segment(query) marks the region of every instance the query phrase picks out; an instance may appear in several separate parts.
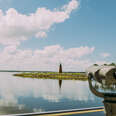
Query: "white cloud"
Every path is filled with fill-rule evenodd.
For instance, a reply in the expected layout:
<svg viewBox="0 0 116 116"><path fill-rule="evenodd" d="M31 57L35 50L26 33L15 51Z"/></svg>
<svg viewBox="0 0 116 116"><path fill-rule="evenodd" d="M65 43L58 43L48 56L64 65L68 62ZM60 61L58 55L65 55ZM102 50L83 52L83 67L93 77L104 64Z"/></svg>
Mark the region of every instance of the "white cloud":
<svg viewBox="0 0 116 116"><path fill-rule="evenodd" d="M34 36L37 38L46 38L47 36L48 35L44 32L41 31L39 32Z"/></svg>
<svg viewBox="0 0 116 116"><path fill-rule="evenodd" d="M110 53L102 53L101 55L103 58L110 57Z"/></svg>
<svg viewBox="0 0 116 116"><path fill-rule="evenodd" d="M66 12L70 14L72 11L73 10L79 7L79 2L76 1L78 0L73 0L71 1L70 1L68 5L64 5L63 8L63 10L64 8Z"/></svg>
<svg viewBox="0 0 116 116"><path fill-rule="evenodd" d="M92 48L86 46L82 46L78 48L73 48L65 49L59 45L46 46L44 49L38 49L33 51L31 50L23 50L16 48L16 46L12 45L14 46L8 46L3 49L0 53L1 60L0 61L1 69L12 69L29 70L51 70L56 71L58 70L58 66L61 61L63 64L63 69L66 71L78 71L83 70L91 64L91 61L87 59L82 59L87 55L92 54L94 51L94 47L90 47Z"/></svg>
<svg viewBox="0 0 116 116"><path fill-rule="evenodd" d="M52 11L48 9L43 7L44 8L38 8L35 13L33 13L27 14L29 15L19 13L16 9L12 8L8 9L4 14L2 10L0 10L0 44L7 45L11 44L15 45L19 45L21 41L27 40L27 39L32 37L33 36L37 37L35 38L40 38L45 37L47 36L46 32L51 28L51 26L57 23L61 23L63 22L70 17L70 13L75 9L79 7L79 2L77 0L73 0L68 3L70 4L64 5L63 10L62 8L59 10L54 10Z"/></svg>

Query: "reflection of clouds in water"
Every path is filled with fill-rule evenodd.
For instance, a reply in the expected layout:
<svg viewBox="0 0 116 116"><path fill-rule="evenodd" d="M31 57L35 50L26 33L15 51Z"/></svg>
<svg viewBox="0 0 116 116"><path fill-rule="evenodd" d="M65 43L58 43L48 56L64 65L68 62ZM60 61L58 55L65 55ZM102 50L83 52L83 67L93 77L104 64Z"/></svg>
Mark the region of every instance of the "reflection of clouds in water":
<svg viewBox="0 0 116 116"><path fill-rule="evenodd" d="M34 112L44 112L44 110L42 109L38 109L34 108L33 111Z"/></svg>
<svg viewBox="0 0 116 116"><path fill-rule="evenodd" d="M88 82L76 81L71 81L65 80L62 85L61 92L59 92L59 89L58 80L44 80L32 79L16 77L11 76L12 73L1 73L0 90L0 103L2 104L6 104L10 103L17 104L17 97L30 96L30 95L35 98L43 97L41 98L54 102L58 102L61 98L65 98L73 100L82 100L87 101L88 99L92 100L93 98L93 97L90 93L88 86Z"/></svg>
<svg viewBox="0 0 116 116"><path fill-rule="evenodd" d="M59 99L66 98L72 100L84 101L93 100L94 100L94 98L92 94L90 92L88 86L88 82L86 81L87 82L79 81L72 81L67 80L63 81L63 86L62 84L60 95L59 92L58 85L58 81L55 81L55 85L54 87L50 86L51 90L50 88L51 91L47 93L46 94L47 88L47 86L44 91L43 89L43 95L41 95L43 96L39 95L39 92L35 94L38 94L38 97L42 97L45 99L50 101L51 102L58 102L61 100Z"/></svg>
<svg viewBox="0 0 116 116"><path fill-rule="evenodd" d="M81 81L72 81L72 83L69 82L71 81L64 81L64 84L62 88L62 93L64 93L63 96L69 99L77 100L80 101L84 101L93 100L94 98L92 94L90 94L89 87L88 88L88 83L86 80L85 82Z"/></svg>
<svg viewBox="0 0 116 116"><path fill-rule="evenodd" d="M47 100L51 102L59 102L61 97L60 96L50 95L43 95L42 98Z"/></svg>
<svg viewBox="0 0 116 116"><path fill-rule="evenodd" d="M60 90L59 85L59 84L58 80L45 80L33 79L17 77L12 76L12 73L0 73L1 77L0 86L0 112L2 111L10 113L11 111L15 113L20 111L25 112L29 112L34 111L32 112L40 111L44 111L44 109L39 106L40 107L32 107L32 110L27 109L27 105L25 103L25 100L23 104L20 104L18 97L19 98L27 98L31 97L33 99L39 98L45 100L49 101L47 102L52 102L57 103L62 101L62 99L66 99L76 101L83 101L94 100L94 96L91 94L90 93L88 86L88 82L76 81L71 80L73 81L66 80L62 82L62 86ZM7 112L6 108L9 109ZM1 109L2 108L4 109Z"/></svg>

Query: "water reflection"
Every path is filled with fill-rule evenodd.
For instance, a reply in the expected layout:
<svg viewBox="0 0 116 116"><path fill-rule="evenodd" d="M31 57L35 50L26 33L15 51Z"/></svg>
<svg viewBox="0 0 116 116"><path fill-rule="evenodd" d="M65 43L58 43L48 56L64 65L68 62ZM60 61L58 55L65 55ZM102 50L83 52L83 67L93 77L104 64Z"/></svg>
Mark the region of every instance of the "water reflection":
<svg viewBox="0 0 116 116"><path fill-rule="evenodd" d="M33 79L16 77L12 76L12 73L0 73L0 114L7 114L27 112L34 112L60 110L70 109L73 108L90 107L100 105L102 105L101 100L90 93L89 89L87 80L86 82L81 81L69 80L59 80L53 80Z"/></svg>
<svg viewBox="0 0 116 116"><path fill-rule="evenodd" d="M62 84L62 80L59 80L59 89L61 89Z"/></svg>

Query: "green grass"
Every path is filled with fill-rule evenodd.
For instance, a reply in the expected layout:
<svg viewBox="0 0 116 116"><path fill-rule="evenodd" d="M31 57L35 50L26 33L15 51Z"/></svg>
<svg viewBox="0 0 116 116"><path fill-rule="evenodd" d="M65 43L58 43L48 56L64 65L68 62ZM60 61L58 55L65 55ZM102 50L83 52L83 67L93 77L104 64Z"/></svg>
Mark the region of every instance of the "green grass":
<svg viewBox="0 0 116 116"><path fill-rule="evenodd" d="M40 72L36 73L38 72L34 73L35 72L31 73L33 72L29 73L24 73L14 74L14 76L22 77L26 78L30 78L45 79L55 79L70 80L81 80L86 81L88 79L86 75L84 74L86 73L65 73L51 72Z"/></svg>

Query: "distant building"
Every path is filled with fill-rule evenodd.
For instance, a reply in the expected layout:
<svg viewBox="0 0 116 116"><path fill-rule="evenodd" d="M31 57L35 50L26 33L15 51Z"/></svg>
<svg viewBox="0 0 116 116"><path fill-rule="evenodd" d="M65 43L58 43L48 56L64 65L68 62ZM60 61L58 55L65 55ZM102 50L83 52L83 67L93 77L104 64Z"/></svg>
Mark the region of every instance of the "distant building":
<svg viewBox="0 0 116 116"><path fill-rule="evenodd" d="M62 73L62 64L60 64L59 67L59 73Z"/></svg>

